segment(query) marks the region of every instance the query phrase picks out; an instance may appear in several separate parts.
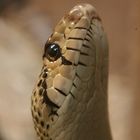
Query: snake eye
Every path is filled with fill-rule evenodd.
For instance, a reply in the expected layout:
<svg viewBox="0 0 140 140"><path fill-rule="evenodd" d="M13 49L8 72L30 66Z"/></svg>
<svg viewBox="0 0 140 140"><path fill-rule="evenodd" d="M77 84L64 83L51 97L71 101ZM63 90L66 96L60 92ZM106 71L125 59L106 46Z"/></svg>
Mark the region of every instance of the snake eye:
<svg viewBox="0 0 140 140"><path fill-rule="evenodd" d="M45 46L45 50L44 57L47 57L50 61L54 61L58 59L61 55L60 46L58 44L54 43L47 43Z"/></svg>

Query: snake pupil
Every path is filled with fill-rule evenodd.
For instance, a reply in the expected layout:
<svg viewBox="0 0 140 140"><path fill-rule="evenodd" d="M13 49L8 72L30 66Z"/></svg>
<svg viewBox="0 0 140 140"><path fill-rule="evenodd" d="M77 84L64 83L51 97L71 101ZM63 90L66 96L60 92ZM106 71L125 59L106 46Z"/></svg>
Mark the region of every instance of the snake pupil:
<svg viewBox="0 0 140 140"><path fill-rule="evenodd" d="M54 43L47 43L45 46L45 52L44 56L48 58L50 61L54 61L58 59L61 55L60 46L58 44Z"/></svg>

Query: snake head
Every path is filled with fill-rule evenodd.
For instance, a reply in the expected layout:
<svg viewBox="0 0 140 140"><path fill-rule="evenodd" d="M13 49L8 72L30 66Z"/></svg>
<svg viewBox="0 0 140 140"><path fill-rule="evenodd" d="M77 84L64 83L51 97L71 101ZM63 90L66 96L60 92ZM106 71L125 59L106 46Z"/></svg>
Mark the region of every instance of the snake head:
<svg viewBox="0 0 140 140"><path fill-rule="evenodd" d="M93 94L91 91L95 84L95 73L98 68L96 63L102 63L98 56L101 58L98 54L100 50L100 48L104 34L100 19L95 10L91 5L87 4L82 4L74 7L69 13L64 16L56 26L52 34L47 41L44 48L43 59L43 67L36 87L33 94L32 99L32 112L35 124L36 130L41 140L47 140L45 139L41 139L43 134L46 135L43 137L48 137L49 133L52 133L52 129L48 125L54 127L52 126L58 122L60 116L62 116L68 112L72 113L73 109L78 109L78 102L87 102ZM46 126L47 126L48 131L47 135L45 130ZM85 92L89 89L88 93ZM66 120L67 116L63 119Z"/></svg>

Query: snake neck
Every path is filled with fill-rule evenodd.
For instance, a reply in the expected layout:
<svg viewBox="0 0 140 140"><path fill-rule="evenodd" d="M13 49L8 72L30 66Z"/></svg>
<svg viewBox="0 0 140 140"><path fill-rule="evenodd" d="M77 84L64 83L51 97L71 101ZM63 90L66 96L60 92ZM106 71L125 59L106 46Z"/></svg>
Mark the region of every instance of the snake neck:
<svg viewBox="0 0 140 140"><path fill-rule="evenodd" d="M73 89L75 93L74 95L68 95L65 100L62 107L60 108L56 105L51 102L46 95L48 93L43 89L47 88L46 81L45 79L47 75L47 67L43 66L39 80L35 89L32 96L32 113L36 131L38 136L39 140L112 140L109 123L108 112L107 82L108 72L108 51L106 48L103 52L102 48L98 47L96 50L96 64L92 74L91 78L86 81L80 82L80 77L78 77L76 81L80 83L79 88L78 86Z"/></svg>

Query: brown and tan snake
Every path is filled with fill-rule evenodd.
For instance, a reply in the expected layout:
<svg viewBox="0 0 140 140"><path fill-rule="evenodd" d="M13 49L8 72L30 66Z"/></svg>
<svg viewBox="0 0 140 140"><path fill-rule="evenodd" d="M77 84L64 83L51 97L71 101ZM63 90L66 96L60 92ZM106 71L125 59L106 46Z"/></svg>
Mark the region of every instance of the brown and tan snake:
<svg viewBox="0 0 140 140"><path fill-rule="evenodd" d="M74 7L69 13L64 16L56 26L53 33L49 38L45 45L43 57L43 65L39 79L34 89L32 96L32 105L31 109L35 128L39 140L111 140L110 128L108 118L107 86L108 72L108 46L105 33L100 19L94 7L88 4L81 4Z"/></svg>

